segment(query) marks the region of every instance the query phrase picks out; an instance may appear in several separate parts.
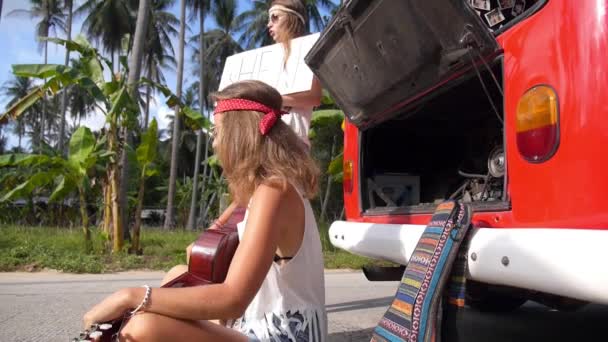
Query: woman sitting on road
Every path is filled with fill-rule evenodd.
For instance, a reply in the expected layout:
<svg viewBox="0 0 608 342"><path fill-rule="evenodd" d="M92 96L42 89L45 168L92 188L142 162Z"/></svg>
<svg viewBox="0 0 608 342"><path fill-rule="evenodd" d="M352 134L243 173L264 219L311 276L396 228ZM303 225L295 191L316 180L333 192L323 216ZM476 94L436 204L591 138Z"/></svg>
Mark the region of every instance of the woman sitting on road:
<svg viewBox="0 0 608 342"><path fill-rule="evenodd" d="M240 242L224 283L186 288L155 288L148 292L146 288L127 288L114 293L85 314L85 326L117 318L130 308L141 307L121 331L120 340L134 341L325 341L327 328L324 287L323 259L317 225L308 199L316 193L318 169L296 134L281 119L282 97L274 88L257 81L243 81L231 85L214 95L216 131L213 144L236 202L247 209L245 220L238 225ZM209 320L235 320L230 327L214 324Z"/></svg>

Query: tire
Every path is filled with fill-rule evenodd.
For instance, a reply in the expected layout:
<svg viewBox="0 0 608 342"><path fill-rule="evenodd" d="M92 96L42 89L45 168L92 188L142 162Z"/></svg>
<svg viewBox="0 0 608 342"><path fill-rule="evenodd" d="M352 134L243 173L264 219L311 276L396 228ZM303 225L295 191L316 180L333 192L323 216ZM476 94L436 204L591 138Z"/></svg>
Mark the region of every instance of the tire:
<svg viewBox="0 0 608 342"><path fill-rule="evenodd" d="M528 300L524 298L512 297L507 295L499 294L493 294L485 296L486 297L467 301L467 304L472 308L479 311L484 312L489 312L500 313L509 312L513 311L517 309Z"/></svg>
<svg viewBox="0 0 608 342"><path fill-rule="evenodd" d="M527 301L526 297L522 295L518 295L517 291L513 291L490 285L472 281L468 281L467 284L466 304L472 308L479 311L484 312L504 313L513 311L517 309Z"/></svg>

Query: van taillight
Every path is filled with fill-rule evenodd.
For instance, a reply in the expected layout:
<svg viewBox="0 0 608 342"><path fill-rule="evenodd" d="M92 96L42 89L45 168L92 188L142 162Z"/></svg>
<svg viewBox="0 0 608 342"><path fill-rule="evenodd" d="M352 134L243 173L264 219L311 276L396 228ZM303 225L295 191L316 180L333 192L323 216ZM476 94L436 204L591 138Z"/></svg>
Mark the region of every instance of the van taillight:
<svg viewBox="0 0 608 342"><path fill-rule="evenodd" d="M518 152L528 161L537 163L545 161L554 155L557 149L559 141L559 131L558 100L555 92L550 86L537 86L528 90L519 101L517 108L516 119L516 133Z"/></svg>
<svg viewBox="0 0 608 342"><path fill-rule="evenodd" d="M343 163L343 189L345 193L352 193L353 187L353 165L352 161L348 160L345 159Z"/></svg>

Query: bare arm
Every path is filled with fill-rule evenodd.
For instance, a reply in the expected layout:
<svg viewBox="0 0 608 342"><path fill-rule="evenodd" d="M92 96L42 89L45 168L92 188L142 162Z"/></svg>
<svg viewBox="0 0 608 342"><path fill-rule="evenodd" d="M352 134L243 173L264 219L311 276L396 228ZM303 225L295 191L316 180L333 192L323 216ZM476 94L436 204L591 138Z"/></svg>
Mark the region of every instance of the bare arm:
<svg viewBox="0 0 608 342"><path fill-rule="evenodd" d="M312 85L311 90L302 92L285 95L282 96L283 100L283 107L315 107L320 105L321 101L322 94L322 90L320 82L317 78L313 76L313 81Z"/></svg>
<svg viewBox="0 0 608 342"><path fill-rule="evenodd" d="M144 310L151 312L177 318L190 320L227 319L240 317L259 289L273 261L273 257L277 248L277 244L280 227L287 220L286 213L291 204L286 200L286 191L278 187L266 185L260 185L256 191L250 209L245 233L233 259L225 283L198 287L184 288L153 288L151 296L150 305ZM123 290L124 309L135 307L140 303L145 293L144 288L132 288Z"/></svg>

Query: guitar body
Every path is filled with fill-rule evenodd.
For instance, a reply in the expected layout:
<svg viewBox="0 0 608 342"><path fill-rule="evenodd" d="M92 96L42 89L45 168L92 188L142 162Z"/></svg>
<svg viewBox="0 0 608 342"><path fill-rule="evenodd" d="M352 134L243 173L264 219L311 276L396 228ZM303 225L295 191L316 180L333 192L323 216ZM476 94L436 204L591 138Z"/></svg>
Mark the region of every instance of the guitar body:
<svg viewBox="0 0 608 342"><path fill-rule="evenodd" d="M176 288L206 285L216 283L221 283L225 280L230 264L238 246L239 240L236 224L244 220L245 208L236 208L222 227L217 229L208 229L199 235L192 248L188 265L188 271L161 286L167 288ZM83 341L92 341L109 342L118 341L118 333L131 316L127 313L120 319L100 324L95 324L72 340L72 342Z"/></svg>

